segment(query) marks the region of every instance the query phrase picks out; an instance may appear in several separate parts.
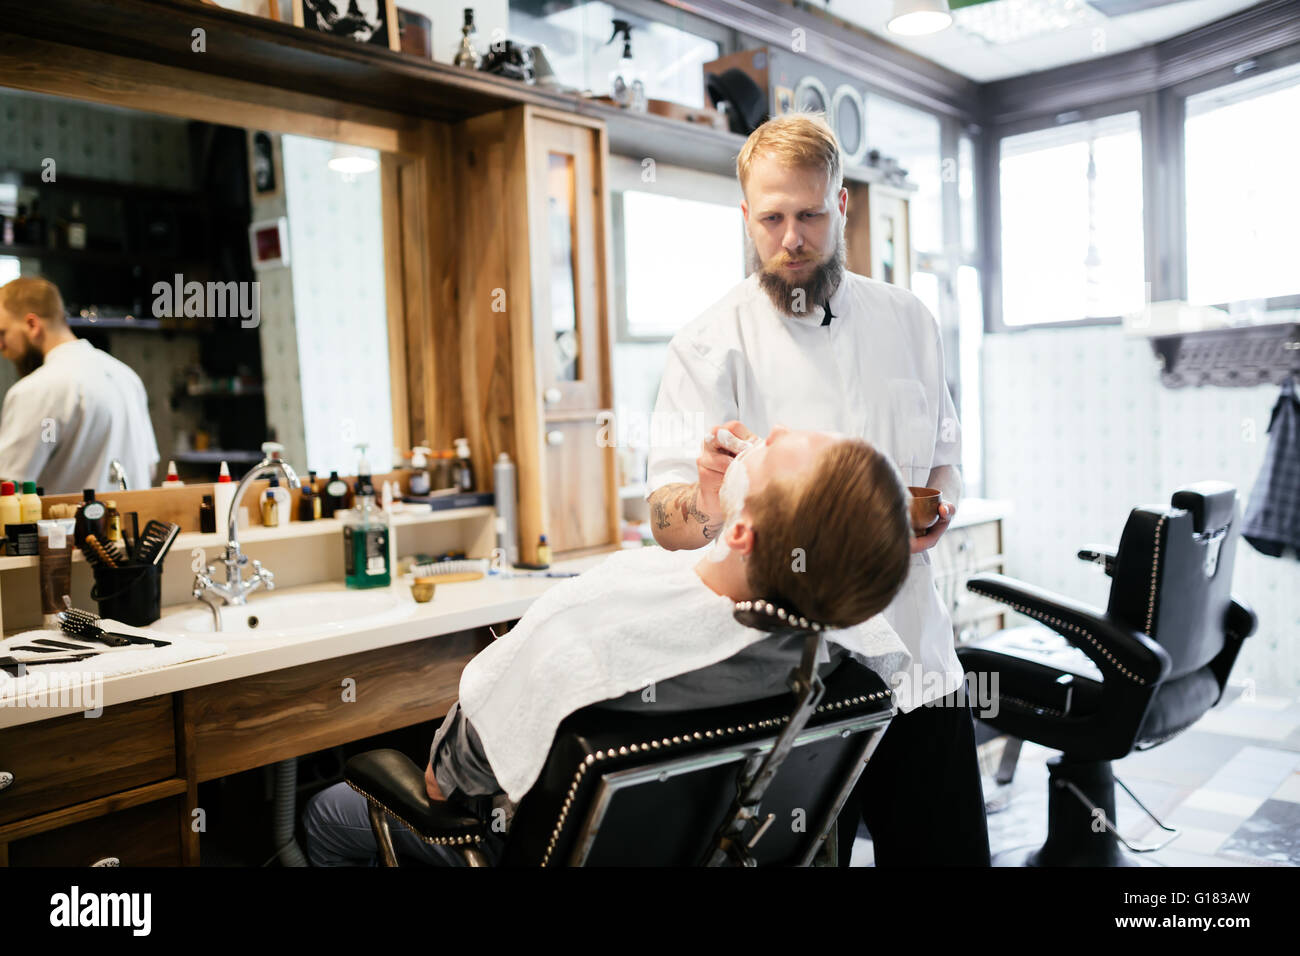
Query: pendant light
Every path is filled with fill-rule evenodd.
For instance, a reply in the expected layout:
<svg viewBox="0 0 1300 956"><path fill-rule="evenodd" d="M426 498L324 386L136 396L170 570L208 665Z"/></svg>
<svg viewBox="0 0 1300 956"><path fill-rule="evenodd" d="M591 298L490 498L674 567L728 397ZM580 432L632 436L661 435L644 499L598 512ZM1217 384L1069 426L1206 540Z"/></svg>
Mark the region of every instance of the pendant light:
<svg viewBox="0 0 1300 956"><path fill-rule="evenodd" d="M887 29L891 32L906 36L920 36L935 33L947 28L953 20L947 0L895 0L893 14L887 22Z"/></svg>

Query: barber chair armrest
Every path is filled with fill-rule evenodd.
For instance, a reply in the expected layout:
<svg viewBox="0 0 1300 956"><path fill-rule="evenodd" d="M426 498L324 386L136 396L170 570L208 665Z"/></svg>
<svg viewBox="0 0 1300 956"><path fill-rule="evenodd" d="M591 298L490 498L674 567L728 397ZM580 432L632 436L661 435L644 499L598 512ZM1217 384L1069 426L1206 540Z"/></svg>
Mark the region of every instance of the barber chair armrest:
<svg viewBox="0 0 1300 956"><path fill-rule="evenodd" d="M969 578L967 586L971 591L994 599L1048 626L1089 657L1101 671L1105 682L1114 677L1148 686L1157 684L1167 676L1173 666L1165 650L1146 635L1114 621L1087 605L999 574L980 574Z"/></svg>
<svg viewBox="0 0 1300 956"><path fill-rule="evenodd" d="M348 760L344 770L344 778L348 784L428 842L451 843L474 842L486 832L486 824L475 816L466 812L452 802L431 800L427 793L423 769L419 767L403 753L389 748L361 753Z"/></svg>
<svg viewBox="0 0 1300 956"><path fill-rule="evenodd" d="M1115 560L1115 552L1097 545L1089 545L1077 552L1078 559L1100 565L1108 576L1113 576Z"/></svg>

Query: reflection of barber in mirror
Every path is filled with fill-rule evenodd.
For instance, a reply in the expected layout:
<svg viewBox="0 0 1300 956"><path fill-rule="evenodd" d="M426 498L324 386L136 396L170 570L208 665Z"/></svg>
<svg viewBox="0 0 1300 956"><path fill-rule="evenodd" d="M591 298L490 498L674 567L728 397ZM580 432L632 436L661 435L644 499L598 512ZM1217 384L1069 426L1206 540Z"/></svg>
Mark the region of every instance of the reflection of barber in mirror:
<svg viewBox="0 0 1300 956"><path fill-rule="evenodd" d="M865 439L893 459L908 485L940 489L945 503L938 523L914 541L907 583L883 614L912 654L912 666L894 676L894 694L899 710L840 817L840 863L848 865L860 813L872 835L876 864L989 864L988 838L973 729L950 619L936 592L929 550L946 531L961 495L961 431L946 381L939 325L920 300L903 288L847 271L844 239L848 193L843 187L839 144L821 114L793 113L771 119L752 133L737 158L751 274L673 336L653 417L659 422L722 422L740 442L769 433L778 422ZM669 549L698 549L717 535L726 517L718 493L737 446L714 425L702 446L651 447L646 491L656 540Z"/></svg>
<svg viewBox="0 0 1300 956"><path fill-rule="evenodd" d="M116 459L123 465L130 487L149 487L159 458L144 387L138 375L129 366L76 337L68 325L58 287L41 278L21 277L0 287L0 352L15 365L21 378L5 393L0 419L0 474L9 479L34 481L49 494L71 494L90 487L104 492L115 487L109 476L109 463Z"/></svg>

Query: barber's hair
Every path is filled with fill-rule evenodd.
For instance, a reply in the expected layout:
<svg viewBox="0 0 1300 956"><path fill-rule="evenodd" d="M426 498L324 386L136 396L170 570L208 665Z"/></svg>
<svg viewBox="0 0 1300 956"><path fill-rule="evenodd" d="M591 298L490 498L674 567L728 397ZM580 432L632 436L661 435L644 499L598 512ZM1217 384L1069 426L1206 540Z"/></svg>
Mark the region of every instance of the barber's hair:
<svg viewBox="0 0 1300 956"><path fill-rule="evenodd" d="M66 324L64 304L57 286L44 278L34 277L18 277L0 287L0 308L19 319L31 312L47 323L57 326Z"/></svg>
<svg viewBox="0 0 1300 956"><path fill-rule="evenodd" d="M843 184L841 150L837 138L822 112L800 111L777 116L762 124L749 135L738 156L736 168L742 191L746 191L752 161L761 156L768 156L776 159L787 168L815 170L826 174L828 188L837 195Z"/></svg>
<svg viewBox="0 0 1300 956"><path fill-rule="evenodd" d="M753 520L754 545L747 561L749 584L757 597L780 603L812 620L833 627L851 627L883 611L902 587L911 565L909 495L898 471L888 458L862 439L843 439L828 447L805 474L773 478L760 492L747 496L746 507Z"/></svg>

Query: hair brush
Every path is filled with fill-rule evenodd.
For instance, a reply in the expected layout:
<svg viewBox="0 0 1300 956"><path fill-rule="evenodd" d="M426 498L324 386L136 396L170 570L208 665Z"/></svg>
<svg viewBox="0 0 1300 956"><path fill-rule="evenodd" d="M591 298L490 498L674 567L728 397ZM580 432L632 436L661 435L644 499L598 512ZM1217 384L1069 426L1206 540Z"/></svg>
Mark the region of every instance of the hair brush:
<svg viewBox="0 0 1300 956"><path fill-rule="evenodd" d="M171 642L158 640L137 635L106 631L101 625L101 619L93 613L70 607L58 613L58 621L63 632L93 643L98 643L113 647L120 647L132 644L148 644L156 646L169 646Z"/></svg>

